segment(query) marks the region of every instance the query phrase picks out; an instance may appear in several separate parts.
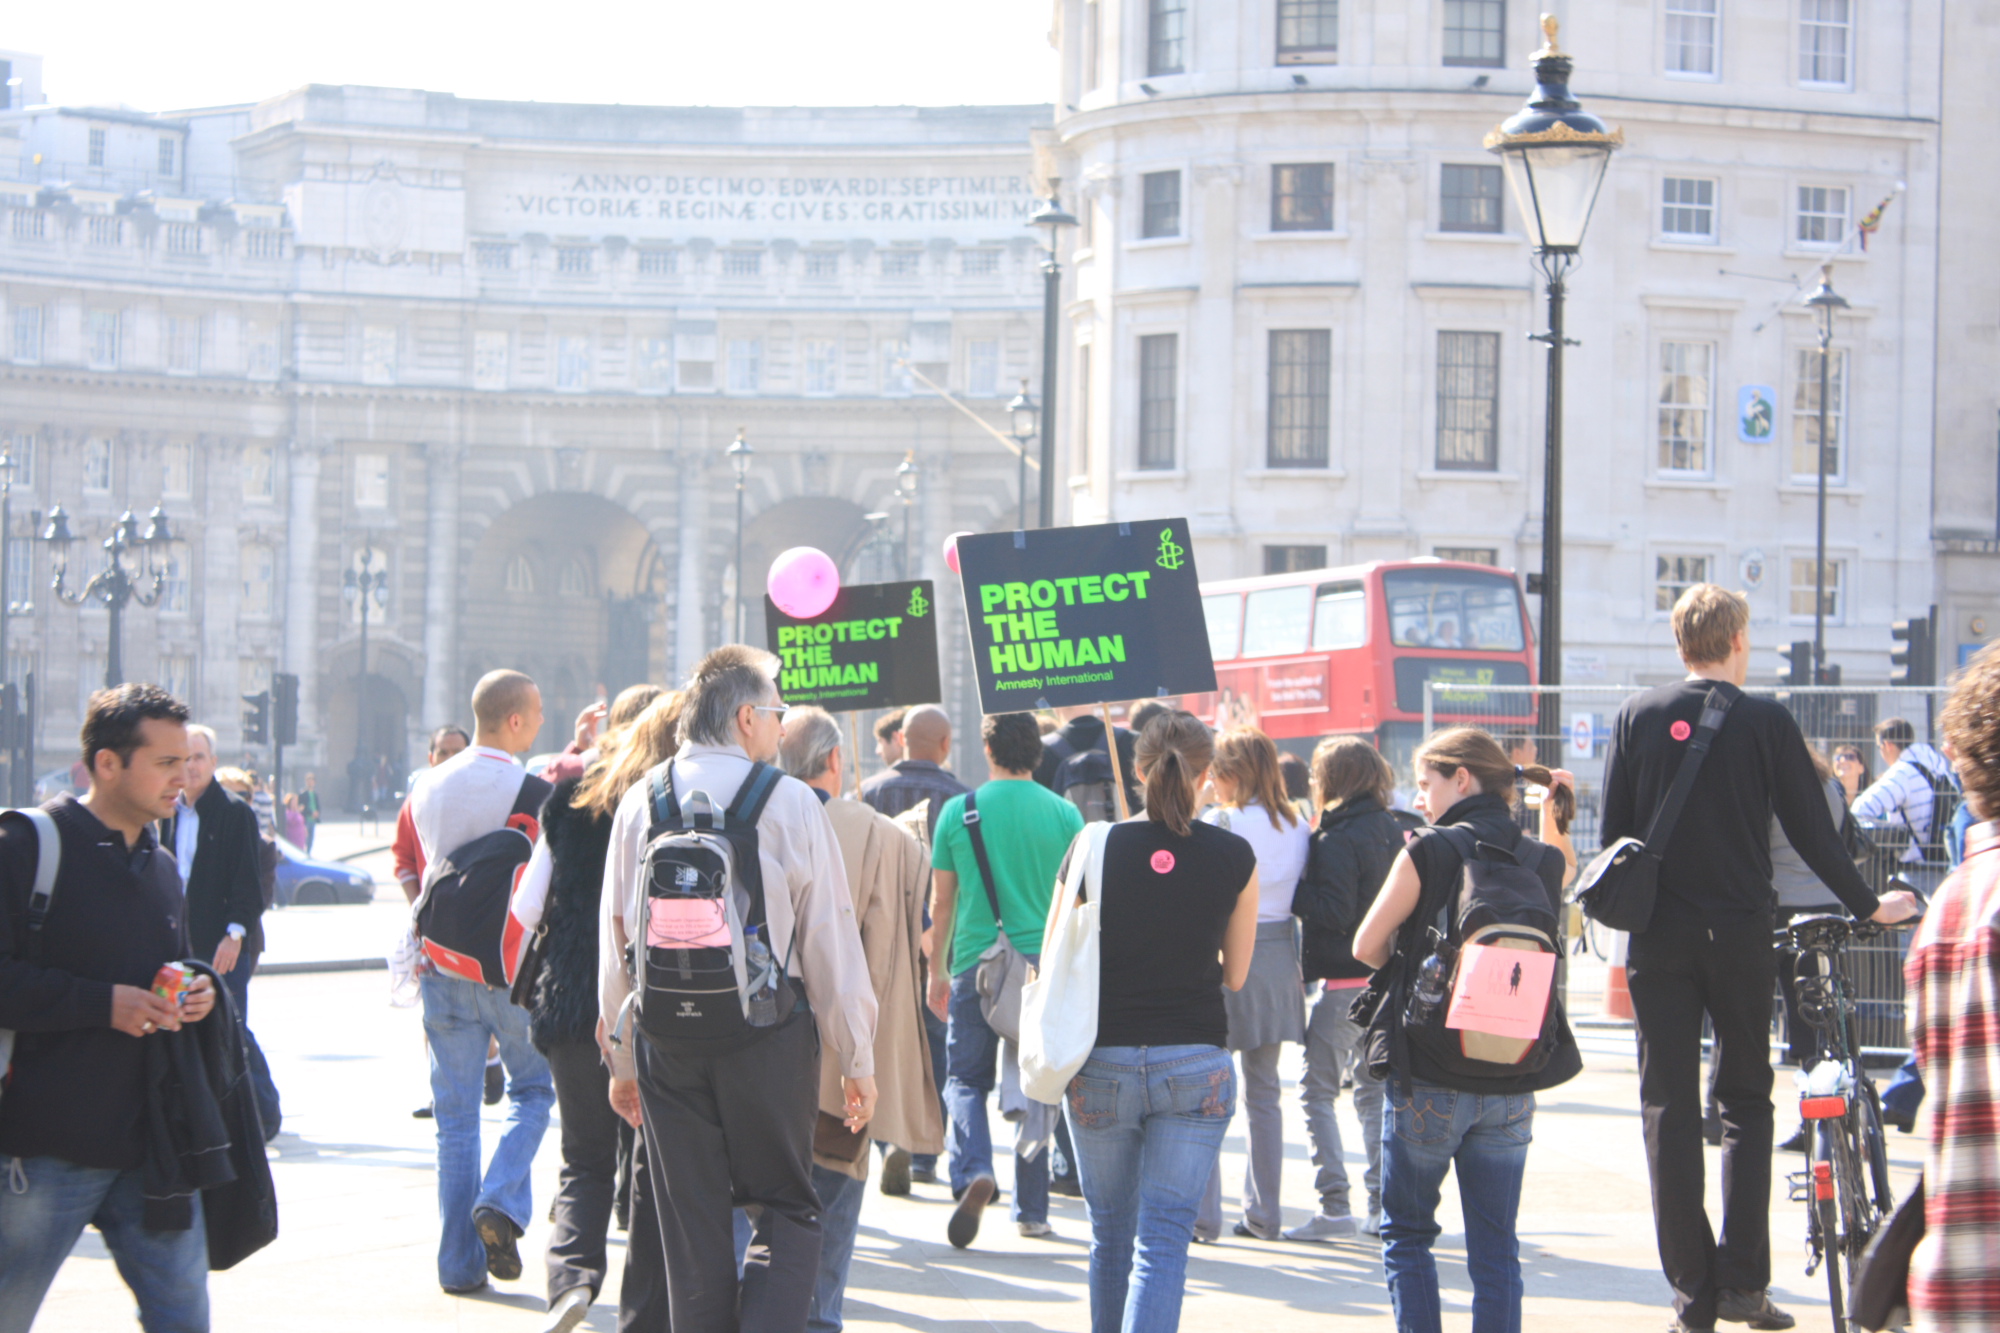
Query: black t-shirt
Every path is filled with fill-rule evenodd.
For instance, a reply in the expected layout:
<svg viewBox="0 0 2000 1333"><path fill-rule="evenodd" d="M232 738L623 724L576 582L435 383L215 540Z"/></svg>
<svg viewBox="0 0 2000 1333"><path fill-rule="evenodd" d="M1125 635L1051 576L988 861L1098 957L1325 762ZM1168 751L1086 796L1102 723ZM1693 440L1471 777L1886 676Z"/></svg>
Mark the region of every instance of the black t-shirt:
<svg viewBox="0 0 2000 1333"><path fill-rule="evenodd" d="M1256 866L1255 854L1247 840L1218 827L1197 822L1186 837L1177 836L1159 822L1144 818L1115 825L1107 839L1100 895L1100 991L1097 1045L1104 1046L1226 1045L1228 1022L1223 1000L1221 950L1228 921Z"/></svg>

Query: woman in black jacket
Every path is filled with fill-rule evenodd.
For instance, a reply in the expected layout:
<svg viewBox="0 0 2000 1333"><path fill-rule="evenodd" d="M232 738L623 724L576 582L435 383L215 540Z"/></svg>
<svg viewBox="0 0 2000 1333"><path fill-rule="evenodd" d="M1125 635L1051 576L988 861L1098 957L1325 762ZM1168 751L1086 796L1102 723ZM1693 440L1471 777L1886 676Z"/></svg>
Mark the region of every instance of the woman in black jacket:
<svg viewBox="0 0 2000 1333"><path fill-rule="evenodd" d="M1363 1031L1347 1015L1352 1002L1367 984L1371 971L1351 955L1352 934L1404 843L1404 826L1389 806L1394 784L1393 770L1375 747L1357 735L1325 739L1316 749L1312 761L1313 787L1322 812L1310 843L1307 866L1294 897L1293 911L1303 924L1302 964L1313 1003L1307 1029L1302 1096L1317 1174L1315 1183L1320 1202L1317 1215L1284 1233L1288 1240L1323 1242L1379 1234L1382 1083L1352 1058ZM1366 1217L1358 1225L1351 1213L1349 1186L1336 1112L1341 1085L1351 1062L1354 1066L1354 1106L1363 1129L1368 1166L1365 1173Z"/></svg>

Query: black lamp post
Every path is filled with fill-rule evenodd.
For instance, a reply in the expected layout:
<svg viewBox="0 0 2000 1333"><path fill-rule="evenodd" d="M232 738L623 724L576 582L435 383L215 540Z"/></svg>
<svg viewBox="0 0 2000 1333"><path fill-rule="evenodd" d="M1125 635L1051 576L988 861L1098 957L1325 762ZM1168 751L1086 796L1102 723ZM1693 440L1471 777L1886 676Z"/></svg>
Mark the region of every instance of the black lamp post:
<svg viewBox="0 0 2000 1333"><path fill-rule="evenodd" d="M896 470L896 481L903 508L903 536L899 562L900 577L905 580L911 578L911 535L912 513L917 495L920 470L914 459L914 451L910 450Z"/></svg>
<svg viewBox="0 0 2000 1333"><path fill-rule="evenodd" d="M374 549L364 545L357 555L358 568L345 571L342 583L343 599L350 605L358 605L360 616L360 667L357 679L356 712L356 738L357 772L366 761L366 702L368 694L367 681L369 676L368 641L371 607L386 609L389 570L373 570Z"/></svg>
<svg viewBox="0 0 2000 1333"><path fill-rule="evenodd" d="M736 507L735 551L735 594L730 634L731 640L740 642L744 633L743 548L745 484L754 451L747 441L744 428L739 427L736 437L724 453L734 470Z"/></svg>
<svg viewBox="0 0 2000 1333"><path fill-rule="evenodd" d="M1038 430L1038 408L1036 402L1027 392L1027 381L1022 379L1021 389L1007 405L1012 425L1011 435L1017 446L1019 505L1018 527L1027 528L1027 449ZM1042 464L1044 488L1045 493L1051 467L1045 438Z"/></svg>
<svg viewBox="0 0 2000 1333"><path fill-rule="evenodd" d="M54 595L64 603L77 607L96 600L107 608L109 621L105 683L107 689L122 683L122 616L127 605L134 603L150 609L158 604L165 580L165 568L154 566L153 551L163 549L174 540L164 511L157 506L150 512L144 533L130 509L124 512L102 544L108 563L79 590L72 592L66 585L67 549L76 540L66 512L59 504L50 509L47 526L40 539L53 549L55 560ZM139 553L144 563L136 576L123 562L127 553Z"/></svg>
<svg viewBox="0 0 2000 1333"><path fill-rule="evenodd" d="M1048 242L1044 263L1043 354L1041 393L1046 428L1041 433L1039 504L1039 527L1053 526L1055 489L1054 428L1057 382L1058 330L1061 275L1058 254L1060 229L1077 225L1078 220L1062 208L1057 198L1058 178L1049 179L1049 195L1027 225L1047 228ZM1025 466L1023 462L1023 484L1025 489Z"/></svg>
<svg viewBox="0 0 2000 1333"><path fill-rule="evenodd" d="M1533 55L1537 85L1524 108L1487 135L1483 146L1500 157L1518 208L1534 231L1537 263L1547 282L1548 330L1531 337L1548 345L1543 524L1541 547L1541 631L1539 678L1544 687L1561 684L1562 453L1563 353L1567 344L1563 322L1566 276L1574 266L1613 150L1623 145L1622 131L1610 131L1600 119L1582 111L1567 87L1574 62L1556 46L1557 21L1551 14L1542 16L1545 45ZM1542 694L1537 729L1546 748L1560 732L1558 696Z"/></svg>
<svg viewBox="0 0 2000 1333"><path fill-rule="evenodd" d="M1834 318L1838 311L1846 309L1850 304L1831 288L1831 263L1822 266L1819 286L1804 303L1818 313L1819 387L1816 440L1817 506L1813 664L1815 685L1830 684L1824 642L1826 595L1827 486L1832 456L1837 445L1830 442L1830 360Z"/></svg>
<svg viewBox="0 0 2000 1333"><path fill-rule="evenodd" d="M7 673L7 632L9 615L18 609L24 613L32 611L32 604L23 604L19 609L7 600L11 587L11 489L18 464L10 452L0 447L0 681L5 681Z"/></svg>

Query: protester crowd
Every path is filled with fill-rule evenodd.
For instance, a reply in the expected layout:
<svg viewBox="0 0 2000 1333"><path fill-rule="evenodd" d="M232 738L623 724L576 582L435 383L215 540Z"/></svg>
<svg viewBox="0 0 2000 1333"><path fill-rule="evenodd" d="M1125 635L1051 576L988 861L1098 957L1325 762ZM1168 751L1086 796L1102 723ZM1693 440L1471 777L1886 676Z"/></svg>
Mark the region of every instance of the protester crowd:
<svg viewBox="0 0 2000 1333"><path fill-rule="evenodd" d="M438 1285L458 1295L525 1274L519 1242L537 1213L529 1170L555 1112L562 1164L543 1267L550 1333L579 1328L605 1287L613 1227L626 1232L619 1328L838 1331L865 1190L949 1189L944 1239L968 1248L998 1203L1023 1238L1052 1237L1051 1193L1082 1197L1090 1226L1089 1315L1095 1333L1154 1333L1179 1327L1190 1247L1233 1235L1270 1243L1378 1245L1398 1330L1441 1329L1435 1246L1444 1178L1458 1178L1475 1333L1523 1327L1518 1213L1539 1094L1583 1067L1561 1003L1577 782L1518 739L1455 726L1424 737L1402 775L1363 737L1326 738L1306 763L1251 726L1217 730L1162 703L1113 728L1093 710L987 715L977 737L990 778L972 789L953 773L953 721L935 704L896 711L874 729L882 771L862 784L834 716L782 700L769 654L736 644L706 656L678 689L639 685L584 712L569 745L534 774L520 763L544 725L539 689L518 671L490 672L472 692L472 729L440 726L396 822L395 871L410 901L437 1148ZM1629 950L1644 1141L1673 1330L1793 1327L1771 1298L1772 990L1790 983L1773 927L1818 912L1895 924L1931 902L1909 958L1913 1057L1884 1097L1885 1118L1909 1131L1931 1086L1927 1224L1909 1288L1919 1328L1980 1328L2000 1318L2000 1171L1992 1155L2000 858L2000 654L1982 653L1959 678L1935 749L1898 717L1877 725L1875 750L1815 754L1782 704L1746 694L1749 608L1740 595L1697 584L1675 605L1672 628L1689 677L1627 699L1612 729L1600 793L1601 843L1654 837L1658 900ZM92 697L81 737L87 790L0 820L0 1022L13 1038L0 1122L0 1333L26 1329L83 1226L98 1225L151 1330L207 1329L206 1274L269 1241L277 1209L260 1143L280 1126L280 1100L247 1019L270 870L270 821L309 845L320 812L313 780L260 815L248 776L217 766L215 735L155 686L124 686ZM1081 965L1068 921L1094 908L1088 1042L1056 1071L1035 988ZM1280 1062L1298 1045L1315 1211L1285 1226ZM1240 1188L1220 1173L1221 1143L1241 1109L1249 1154ZM1705 1209L1705 1131L1721 1144L1720 1225ZM1349 1090L1365 1168L1354 1191L1338 1105ZM1809 1060L1814 1042L1786 988L1788 1060ZM1897 871L1872 883L1856 860L1870 829ZM479 1107L506 1099L505 1129L487 1153ZM1012 1149L1006 1194L994 1156Z"/></svg>

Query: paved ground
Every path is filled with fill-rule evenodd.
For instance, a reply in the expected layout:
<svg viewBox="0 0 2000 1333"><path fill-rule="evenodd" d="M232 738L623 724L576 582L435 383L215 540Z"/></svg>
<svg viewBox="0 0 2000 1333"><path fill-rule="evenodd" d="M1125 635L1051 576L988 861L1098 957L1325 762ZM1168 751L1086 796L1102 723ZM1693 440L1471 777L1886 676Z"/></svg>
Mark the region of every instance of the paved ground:
<svg viewBox="0 0 2000 1333"><path fill-rule="evenodd" d="M417 1014L389 1008L383 972L263 977L253 989L253 1017L285 1099L287 1124L273 1151L284 1233L276 1244L212 1283L217 1330L535 1330L544 1305L539 1257L548 1229L539 1220L523 1241L528 1276L474 1299L447 1298L436 1288L433 1153L430 1125L409 1115L428 1096ZM1586 1029L1587 1073L1541 1100L1522 1213L1529 1329L1540 1333L1662 1326L1667 1296L1654 1259L1629 1033ZM951 1333L1085 1330L1086 1223L1080 1201L1055 1200L1056 1240L1024 1241L995 1209L976 1248L955 1252L943 1241L949 1191L921 1186L908 1201L868 1194L847 1309L850 1328ZM1364 1244L1318 1247L1229 1239L1194 1251L1185 1328L1287 1330L1389 1326L1378 1255ZM38 1327L47 1331L133 1328L130 1299L94 1232L88 1232L59 1278ZM1782 1179L1774 1186L1775 1286L1806 1329L1826 1328L1823 1281L1802 1276L1802 1206L1784 1203ZM1295 1098L1296 1059L1287 1067L1287 1221L1302 1220L1311 1204L1310 1166ZM1469 1327L1469 1296L1456 1203L1448 1198L1440 1248L1450 1330ZM336 938L359 922L395 919L393 906L298 911L299 938ZM536 1163L536 1209L544 1210L559 1165L553 1128ZM1916 1139L1891 1133L1899 1186L1914 1174ZM1225 1180L1240 1180L1244 1146L1239 1122L1225 1149ZM614 1330L615 1309L600 1301L586 1328ZM500 1131L505 1105L486 1113L488 1136Z"/></svg>

